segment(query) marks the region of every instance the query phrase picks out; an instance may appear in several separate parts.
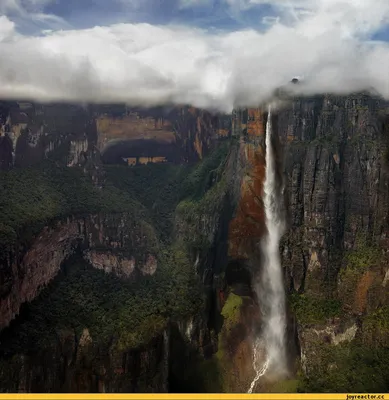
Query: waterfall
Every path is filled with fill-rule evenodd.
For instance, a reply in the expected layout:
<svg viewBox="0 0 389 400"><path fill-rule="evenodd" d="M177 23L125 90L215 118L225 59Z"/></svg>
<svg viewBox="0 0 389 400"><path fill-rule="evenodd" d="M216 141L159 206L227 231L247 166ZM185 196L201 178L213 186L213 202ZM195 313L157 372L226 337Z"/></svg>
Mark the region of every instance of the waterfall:
<svg viewBox="0 0 389 400"><path fill-rule="evenodd" d="M261 353L260 351L262 347L261 345L261 341L257 339L255 342L253 350L253 364L254 370L256 374L252 382L248 391L251 394L256 384L260 377L264 375L267 371L269 364L269 359L266 359L266 360L262 367L259 367L259 361L261 358Z"/></svg>
<svg viewBox="0 0 389 400"><path fill-rule="evenodd" d="M272 130L271 119L271 108L269 107L268 117L266 131L266 177L264 187L264 202L266 222L268 233L263 243L263 252L265 257L262 276L262 289L260 294L260 298L264 313L264 335L267 353L269 360L269 367L275 368L280 372L286 371L286 355L285 342L286 320L285 297L280 255L279 248L279 243L284 230L284 222L280 207L280 196L277 190L274 156L271 141Z"/></svg>
<svg viewBox="0 0 389 400"><path fill-rule="evenodd" d="M285 342L286 320L285 295L284 290L279 249L279 242L284 230L284 222L280 206L280 195L277 189L276 174L276 168L271 140L272 133L271 112L271 105L269 108L266 130L266 175L264 185L264 196L263 196L267 234L262 243L264 261L260 283L257 289L257 294L261 304L263 319L263 341L265 349L266 361L260 369L258 365L263 358L258 350L259 342L255 342L253 353L253 365L256 375L247 393L251 393L258 379L268 371L282 375L286 372L286 355Z"/></svg>

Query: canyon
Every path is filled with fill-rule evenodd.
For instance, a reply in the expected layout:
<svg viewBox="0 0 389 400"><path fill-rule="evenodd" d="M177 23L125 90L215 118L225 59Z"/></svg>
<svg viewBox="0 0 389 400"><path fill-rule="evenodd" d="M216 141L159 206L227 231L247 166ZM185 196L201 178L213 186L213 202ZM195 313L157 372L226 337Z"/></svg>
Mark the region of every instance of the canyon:
<svg viewBox="0 0 389 400"><path fill-rule="evenodd" d="M257 352L256 341L263 337L263 294L256 283L264 268L265 258L261 244L267 233L264 197L266 173L266 125L272 123L271 141L277 197L285 212L285 227L279 247L280 264L286 299L285 363L288 373L281 378L266 374L257 380L253 392L307 392L386 392L389 386L387 345L389 340L388 243L389 104L375 97L360 93L342 97L331 95L288 99L269 116L267 106L237 110L230 115L215 115L191 107L129 108L122 105L98 105L40 104L4 101L0 103L0 392L247 392L257 372L252 358L265 365L266 358Z"/></svg>

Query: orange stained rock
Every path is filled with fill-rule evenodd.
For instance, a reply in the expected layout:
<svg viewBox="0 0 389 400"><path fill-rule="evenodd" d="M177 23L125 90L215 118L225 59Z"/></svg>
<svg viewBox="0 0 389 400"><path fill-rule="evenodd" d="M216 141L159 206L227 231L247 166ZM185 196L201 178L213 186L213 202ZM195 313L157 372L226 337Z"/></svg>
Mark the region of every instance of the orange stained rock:
<svg viewBox="0 0 389 400"><path fill-rule="evenodd" d="M253 327L253 321L260 321L260 313L257 303L256 305L250 297L243 298L243 302L233 323L227 326L223 325L219 338L219 344L221 351L219 354L219 363L222 375L228 378L224 389L234 393L239 392L239 393L246 392L255 374L252 363L253 353L252 341L254 337Z"/></svg>
<svg viewBox="0 0 389 400"><path fill-rule="evenodd" d="M248 109L248 111L247 132L249 136L263 136L264 134L263 118L263 114L261 110L259 108L253 109Z"/></svg>
<svg viewBox="0 0 389 400"><path fill-rule="evenodd" d="M194 145L196 152L198 155L200 159L202 159L203 153L203 144L199 137L199 133L197 132L196 132Z"/></svg>
<svg viewBox="0 0 389 400"><path fill-rule="evenodd" d="M96 123L98 134L99 132L98 146L101 150L107 142L114 140L125 140L148 139L156 139L165 142L171 143L175 141L175 137L171 122L168 121L161 118L155 119L151 117L141 118L136 115L130 115L120 118L112 118L105 116L97 118Z"/></svg>
<svg viewBox="0 0 389 400"><path fill-rule="evenodd" d="M363 313L366 309L368 298L368 292L374 280L374 276L372 271L366 271L362 276L358 282L357 287L355 292L354 303L354 311L358 313Z"/></svg>
<svg viewBox="0 0 389 400"><path fill-rule="evenodd" d="M165 162L167 161L166 157L162 156L160 157L152 157L151 160L152 163L160 163Z"/></svg>
<svg viewBox="0 0 389 400"><path fill-rule="evenodd" d="M220 136L227 137L229 134L229 130L227 129L220 128L217 130L217 134Z"/></svg>
<svg viewBox="0 0 389 400"><path fill-rule="evenodd" d="M289 124L287 130L287 136L288 140L294 140L295 136L294 134L293 125L291 124Z"/></svg>
<svg viewBox="0 0 389 400"><path fill-rule="evenodd" d="M231 371L231 376L233 384L233 387L235 390L246 391L250 384L251 379L255 376L255 372L253 368L252 359L253 355L250 340L246 340L239 343L236 348L234 352Z"/></svg>
<svg viewBox="0 0 389 400"><path fill-rule="evenodd" d="M138 163L141 164L147 164L149 161L149 157L141 157L138 159Z"/></svg>
<svg viewBox="0 0 389 400"><path fill-rule="evenodd" d="M137 161L136 157L131 157L126 159L128 165L136 165L136 159Z"/></svg>
<svg viewBox="0 0 389 400"><path fill-rule="evenodd" d="M257 241L264 233L265 228L264 217L265 219L263 204L262 200L263 184L265 176L265 155L262 147L247 143L241 145L242 156L244 164L248 166L245 174L242 180L240 199L235 217L230 223L229 228L229 256L236 258L246 258L251 248L252 240Z"/></svg>
<svg viewBox="0 0 389 400"><path fill-rule="evenodd" d="M211 121L207 117L207 115L202 114L196 118L196 120L193 144L196 152L200 159L202 159L215 131Z"/></svg>
<svg viewBox="0 0 389 400"><path fill-rule="evenodd" d="M165 162L166 161L166 157L139 157L138 161L140 164L157 163Z"/></svg>
<svg viewBox="0 0 389 400"><path fill-rule="evenodd" d="M160 163L167 162L167 161L166 157L162 156L158 157L140 157L138 160L139 163L141 164L156 163ZM131 157L124 159L126 160L128 165L131 166L136 165L137 161L137 159L136 157Z"/></svg>
<svg viewBox="0 0 389 400"><path fill-rule="evenodd" d="M202 129L202 121L201 117L197 117L196 120L197 133L201 133Z"/></svg>
<svg viewBox="0 0 389 400"><path fill-rule="evenodd" d="M292 135L288 134L287 137L287 141L290 142L294 141L295 138L294 135Z"/></svg>

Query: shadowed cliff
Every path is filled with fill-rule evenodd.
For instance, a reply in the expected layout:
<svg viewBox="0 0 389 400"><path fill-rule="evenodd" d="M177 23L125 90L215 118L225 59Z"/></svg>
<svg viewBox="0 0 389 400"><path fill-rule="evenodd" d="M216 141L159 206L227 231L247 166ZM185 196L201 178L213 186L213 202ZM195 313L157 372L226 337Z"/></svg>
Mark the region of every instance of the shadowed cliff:
<svg viewBox="0 0 389 400"><path fill-rule="evenodd" d="M2 102L0 109L1 128L0 265L1 348L0 361L1 391L55 391L110 392L173 391L246 392L255 374L252 364L252 340L262 333L260 307L251 286L263 267L259 243L266 231L262 197L265 163L264 136L267 114L263 109L235 110L232 116L213 115L189 107L147 110L97 106L89 107ZM387 253L388 209L388 104L378 99L358 94L346 97L326 96L288 100L272 117L278 182L283 191L288 228L280 246L288 303L288 351L291 378L280 383L265 379L256 386L256 391L315 391L336 392L387 391L388 289Z"/></svg>

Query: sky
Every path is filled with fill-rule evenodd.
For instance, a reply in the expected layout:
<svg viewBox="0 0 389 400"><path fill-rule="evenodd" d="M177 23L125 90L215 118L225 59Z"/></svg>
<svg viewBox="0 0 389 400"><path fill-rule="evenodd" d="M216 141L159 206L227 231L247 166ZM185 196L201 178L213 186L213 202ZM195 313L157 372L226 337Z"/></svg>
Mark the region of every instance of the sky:
<svg viewBox="0 0 389 400"><path fill-rule="evenodd" d="M0 98L7 98L44 101L125 102L131 105L151 106L165 104L186 104L229 113L234 107L252 107L268 101L276 89L285 85L294 77L298 77L304 82L293 89L302 94L317 94L328 92L343 94L361 90L372 89L389 99L389 0L35 0L0 0Z"/></svg>

